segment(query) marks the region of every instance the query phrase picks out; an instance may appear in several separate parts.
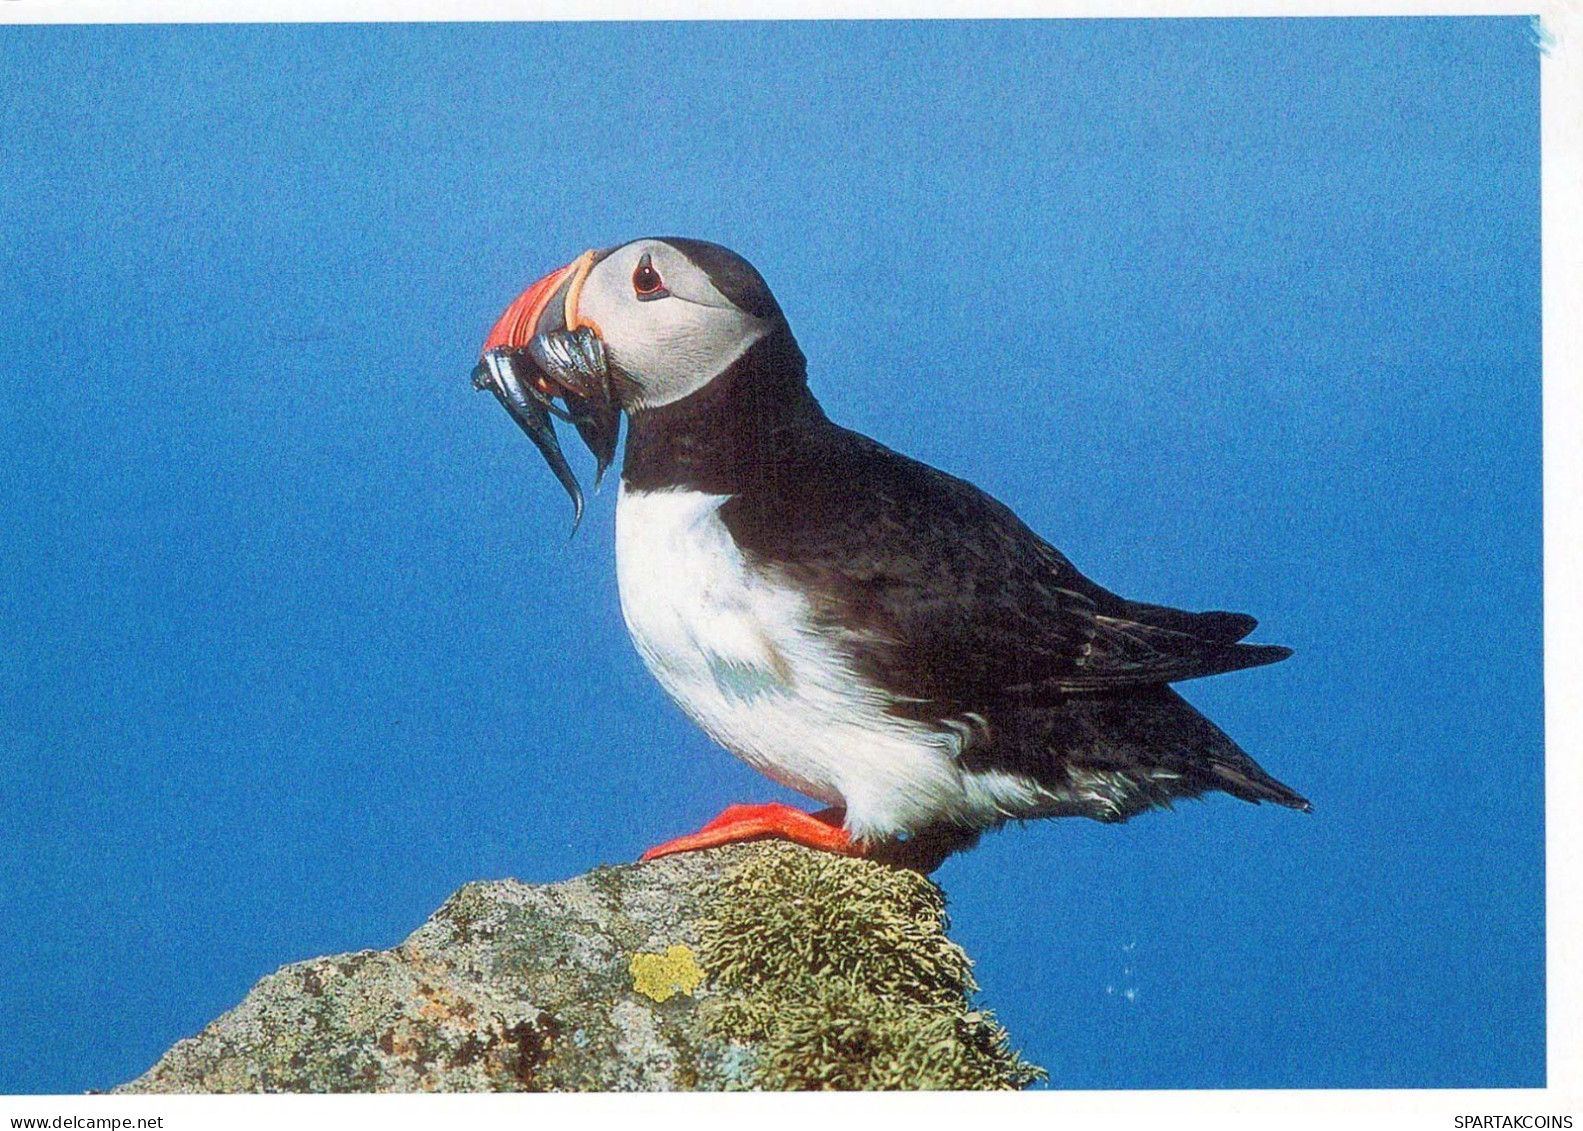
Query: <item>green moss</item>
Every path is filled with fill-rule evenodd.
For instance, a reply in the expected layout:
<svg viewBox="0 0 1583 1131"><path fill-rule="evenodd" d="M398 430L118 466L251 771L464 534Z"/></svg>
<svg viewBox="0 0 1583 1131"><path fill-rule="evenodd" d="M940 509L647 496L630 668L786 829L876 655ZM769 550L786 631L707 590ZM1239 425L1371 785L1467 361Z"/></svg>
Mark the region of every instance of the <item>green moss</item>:
<svg viewBox="0 0 1583 1131"><path fill-rule="evenodd" d="M1023 1087L1043 1075L1009 1049L1006 1034L987 1012L971 1010L969 998L976 989L967 954L947 937L944 898L935 886L917 873L772 843L728 874L699 928L703 966L722 994L706 1006L706 1023L714 1034L757 1045L755 1087L775 1089L998 1089Z"/></svg>

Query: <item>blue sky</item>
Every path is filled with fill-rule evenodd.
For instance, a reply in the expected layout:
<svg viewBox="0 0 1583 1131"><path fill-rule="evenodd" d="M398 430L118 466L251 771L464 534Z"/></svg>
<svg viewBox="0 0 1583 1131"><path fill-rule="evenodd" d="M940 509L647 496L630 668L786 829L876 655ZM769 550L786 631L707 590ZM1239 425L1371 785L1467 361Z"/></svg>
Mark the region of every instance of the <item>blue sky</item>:
<svg viewBox="0 0 1583 1131"><path fill-rule="evenodd" d="M609 492L568 542L568 502L509 419L466 381L484 332L520 288L583 250L647 234L692 235L733 246L761 268L810 357L813 387L835 419L987 488L1104 584L1136 599L1257 614L1260 639L1297 650L1284 665L1182 685L1189 698L1316 807L1310 817L1218 797L1114 827L1067 820L1004 830L938 873L989 1004L1058 1088L1535 1086L1544 1081L1544 919L1539 341L1539 62L1526 19L956 23L2 27L0 34L0 867L0 1092L84 1091L132 1077L281 964L323 953L395 945L463 881L504 876L547 882L636 855L738 800L796 800L715 748L662 696L627 643L615 596Z"/></svg>

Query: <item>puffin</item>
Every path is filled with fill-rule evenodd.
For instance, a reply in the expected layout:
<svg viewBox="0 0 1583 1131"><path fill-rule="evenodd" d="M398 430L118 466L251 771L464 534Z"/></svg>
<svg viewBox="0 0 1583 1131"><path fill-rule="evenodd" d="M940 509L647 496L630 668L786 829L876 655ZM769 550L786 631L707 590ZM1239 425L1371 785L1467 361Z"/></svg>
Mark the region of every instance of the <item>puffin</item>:
<svg viewBox="0 0 1583 1131"><path fill-rule="evenodd" d="M778 302L757 269L731 249L696 239L663 236L588 252L524 290L491 329L472 377L475 388L491 391L543 454L582 517L583 495L558 443L554 419L571 424L596 458L598 477L613 463L622 419L627 425L615 518L619 603L634 646L651 674L687 715L733 756L825 807L815 812L780 804L732 805L698 831L651 848L643 860L769 836L929 873L993 828L1038 817L1083 817L1111 824L1211 792L1310 812L1310 802L1267 772L1170 685L1287 659L1290 648L1246 641L1256 619L1228 611L1193 612L1126 599L1099 585L989 493L830 421L809 386L806 359Z"/></svg>

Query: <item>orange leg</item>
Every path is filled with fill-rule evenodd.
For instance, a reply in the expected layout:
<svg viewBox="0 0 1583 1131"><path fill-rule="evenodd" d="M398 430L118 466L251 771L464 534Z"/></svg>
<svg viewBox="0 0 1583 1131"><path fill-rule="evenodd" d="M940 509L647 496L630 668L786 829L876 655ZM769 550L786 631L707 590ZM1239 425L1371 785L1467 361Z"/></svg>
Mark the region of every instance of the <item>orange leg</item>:
<svg viewBox="0 0 1583 1131"><path fill-rule="evenodd" d="M772 837L782 838L805 846L850 856L865 856L865 848L853 841L841 826L841 810L825 810L815 815L779 803L730 806L696 833L665 842L646 851L640 859L647 861L673 854L697 850L730 843Z"/></svg>

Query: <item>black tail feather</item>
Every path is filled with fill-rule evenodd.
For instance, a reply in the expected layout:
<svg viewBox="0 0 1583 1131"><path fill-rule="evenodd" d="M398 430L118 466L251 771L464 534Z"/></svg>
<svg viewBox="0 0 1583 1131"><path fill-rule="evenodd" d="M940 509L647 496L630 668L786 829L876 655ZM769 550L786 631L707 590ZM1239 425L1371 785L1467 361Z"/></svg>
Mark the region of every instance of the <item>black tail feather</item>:
<svg viewBox="0 0 1583 1131"><path fill-rule="evenodd" d="M1056 702L1031 702L1008 713L992 747L982 753L983 766L1030 776L1054 794L1075 798L1070 804L1050 807L1051 815L1084 815L1107 821L1123 820L1149 808L1169 806L1172 800L1218 790L1252 803L1269 802L1305 812L1312 808L1308 800L1269 774L1228 736L1169 687L1158 685L1121 692L1070 696ZM1285 653L1275 646L1239 646ZM1273 655L1257 662L1270 662L1283 656Z"/></svg>
<svg viewBox="0 0 1583 1131"><path fill-rule="evenodd" d="M1292 648L1276 645L1252 644L1239 643L1228 646L1222 654L1228 662L1225 667L1217 667L1216 674L1260 666L1282 661L1294 654Z"/></svg>
<svg viewBox="0 0 1583 1131"><path fill-rule="evenodd" d="M1221 611L1195 613L1169 607L1136 602L1126 602L1126 615L1141 623L1196 637L1208 643L1232 644L1243 639L1257 627L1258 621L1251 615Z"/></svg>

